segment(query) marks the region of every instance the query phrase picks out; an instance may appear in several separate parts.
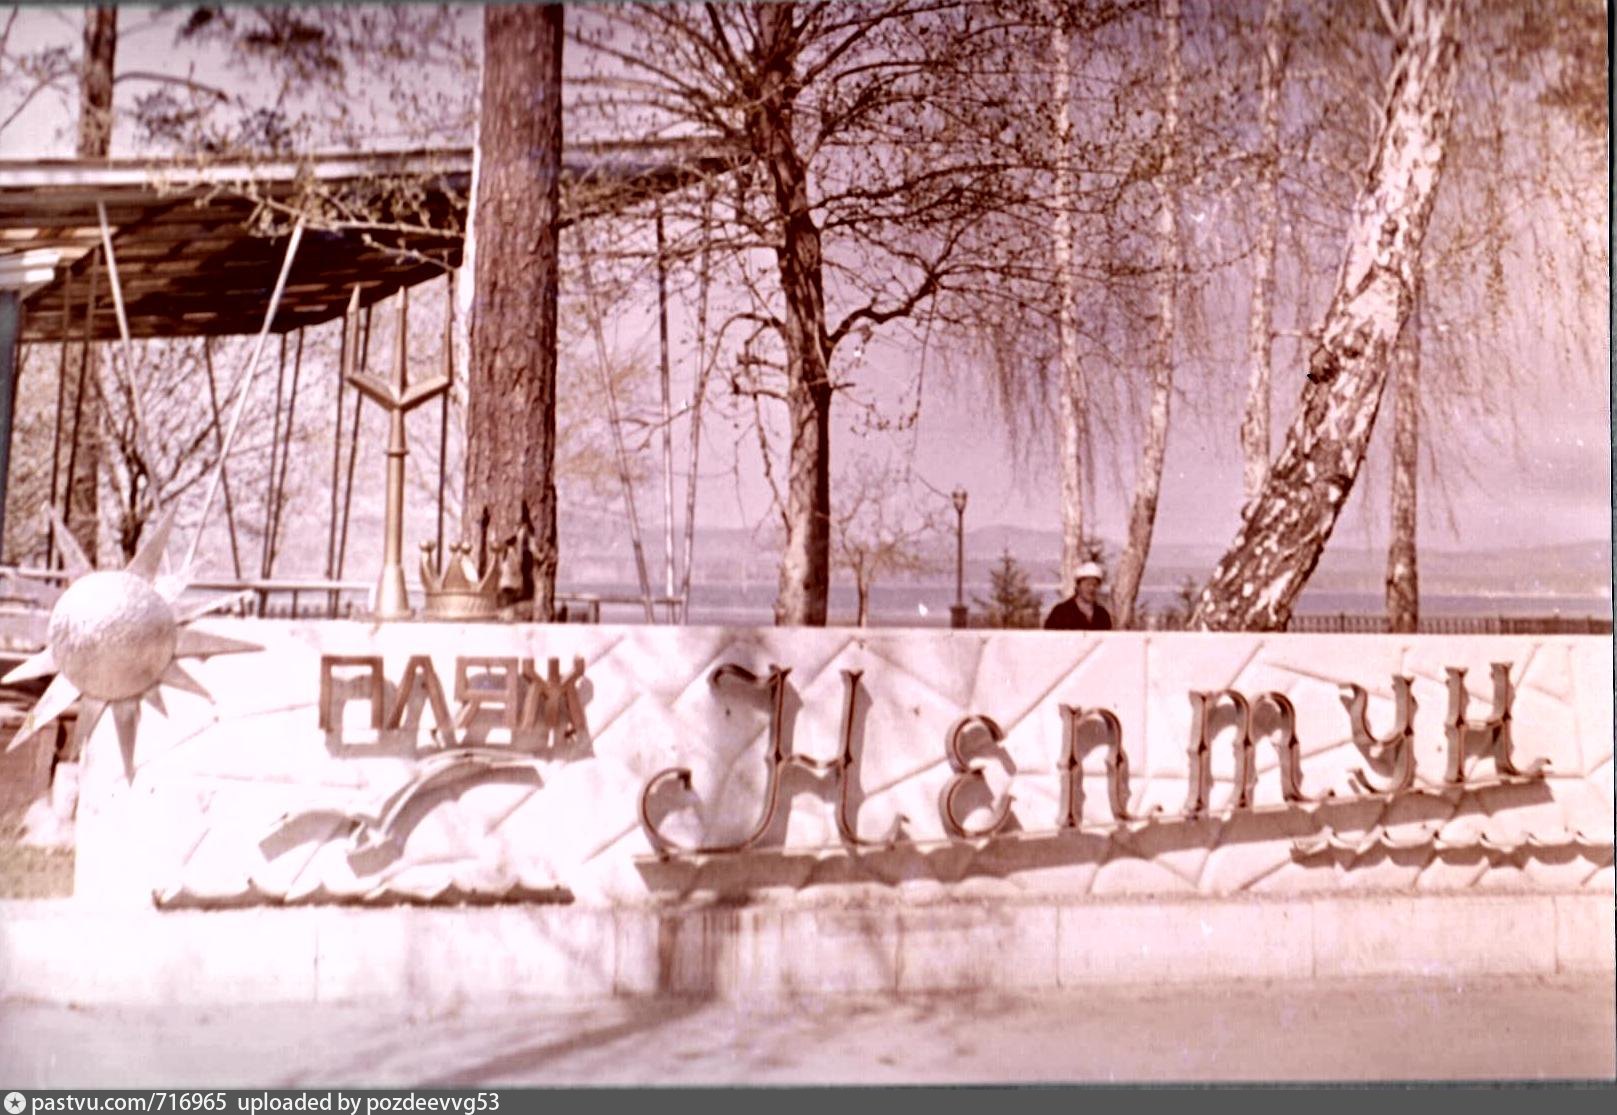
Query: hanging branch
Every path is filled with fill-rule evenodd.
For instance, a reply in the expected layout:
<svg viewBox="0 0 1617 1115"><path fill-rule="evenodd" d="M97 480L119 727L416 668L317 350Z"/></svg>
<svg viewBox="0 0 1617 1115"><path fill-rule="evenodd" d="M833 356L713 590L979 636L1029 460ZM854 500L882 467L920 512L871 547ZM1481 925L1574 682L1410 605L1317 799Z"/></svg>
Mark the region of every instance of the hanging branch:
<svg viewBox="0 0 1617 1115"><path fill-rule="evenodd" d="M627 452L624 441L616 390L610 368L608 351L590 263L590 249L580 229L575 236L580 256L582 279L586 295L585 308L597 354L597 363L608 407L608 417L613 439L618 473L623 493L631 539L647 624L655 622L654 606L639 527Z"/></svg>

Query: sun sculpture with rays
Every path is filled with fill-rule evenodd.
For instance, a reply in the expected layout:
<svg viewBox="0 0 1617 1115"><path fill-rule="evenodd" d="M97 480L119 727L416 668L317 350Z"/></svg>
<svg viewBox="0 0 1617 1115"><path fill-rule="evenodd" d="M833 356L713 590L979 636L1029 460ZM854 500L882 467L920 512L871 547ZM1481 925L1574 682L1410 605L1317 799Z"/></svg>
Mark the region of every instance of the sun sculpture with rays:
<svg viewBox="0 0 1617 1115"><path fill-rule="evenodd" d="M71 581L52 606L46 630L46 648L23 662L2 679L5 684L57 674L22 723L8 750L17 747L80 700L75 739L85 742L108 707L113 714L127 778L133 779L135 742L141 699L166 716L160 688L166 685L211 699L211 695L176 659L261 649L255 645L192 629L189 623L228 602L229 597L179 609L175 603L189 582L185 573L160 577L160 565L176 513L171 508L124 570L95 571L66 526L57 518L57 537Z"/></svg>

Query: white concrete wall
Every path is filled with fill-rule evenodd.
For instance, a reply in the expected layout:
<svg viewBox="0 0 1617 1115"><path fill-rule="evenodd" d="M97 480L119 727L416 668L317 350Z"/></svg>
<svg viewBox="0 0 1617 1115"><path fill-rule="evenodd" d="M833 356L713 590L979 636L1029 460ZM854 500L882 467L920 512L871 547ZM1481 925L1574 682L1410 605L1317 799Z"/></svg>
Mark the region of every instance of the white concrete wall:
<svg viewBox="0 0 1617 1115"><path fill-rule="evenodd" d="M1597 637L1291 636L941 632L205 621L199 626L264 648L185 664L215 699L165 689L166 715L142 710L133 783L126 783L110 716L91 742L80 805L78 894L86 901L149 907L153 894L196 904L372 897L570 892L579 906L655 904L709 894L759 903L934 901L994 898L1073 900L1326 897L1360 894L1612 894L1612 646ZM376 809L433 753L432 722L373 738L364 702L347 701L344 731L330 737L317 726L321 654L382 654L391 686L412 654L430 654L453 705L455 655L511 656L586 660L587 741L538 760L535 771L458 788L421 813L396 859L353 862L342 820L306 815L287 842L266 852L262 842L285 813ZM706 680L720 663L789 667L794 750L828 760L837 752L845 670L861 670L857 831L874 841L902 814L911 842L889 851L844 848L834 825L836 796L793 774L783 822L757 852L656 865L636 819L640 790L659 769L691 767L696 797L667 796L665 832L696 843L737 839L759 816L767 741L764 703ZM1191 823L1175 819L1187 795L1192 689L1283 692L1296 706L1305 793L1334 798L1308 808L1284 805L1273 747L1260 741L1254 814L1228 813L1233 765L1227 730L1216 743L1211 817ZM1547 758L1554 765L1542 784L1444 789L1446 666L1466 668L1473 719L1489 713L1491 662L1512 663L1516 762ZM990 715L1006 733L984 770L993 793L1011 793L1017 833L988 842L947 841L937 800L951 776L943 744L951 725L964 714ZM1085 757L1084 833L1056 835L1063 704L1110 707L1123 725L1135 825L1110 828L1102 748ZM1391 677L1415 677L1417 792L1392 802L1356 796L1348 777L1366 761L1351 741L1339 686L1353 681L1370 691L1370 725L1383 733L1392 722ZM1473 782L1493 781L1491 759L1469 763ZM497 727L484 742L506 745Z"/></svg>

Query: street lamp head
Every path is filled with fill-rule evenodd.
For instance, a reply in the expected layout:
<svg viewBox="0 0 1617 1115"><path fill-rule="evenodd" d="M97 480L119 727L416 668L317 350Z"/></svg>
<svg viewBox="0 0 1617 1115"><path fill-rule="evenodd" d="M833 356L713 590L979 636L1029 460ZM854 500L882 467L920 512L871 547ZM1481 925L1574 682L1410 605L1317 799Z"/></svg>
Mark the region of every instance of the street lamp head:
<svg viewBox="0 0 1617 1115"><path fill-rule="evenodd" d="M966 508L968 496L967 492L963 489L957 489L952 492L951 498L955 509L958 513L963 515Z"/></svg>

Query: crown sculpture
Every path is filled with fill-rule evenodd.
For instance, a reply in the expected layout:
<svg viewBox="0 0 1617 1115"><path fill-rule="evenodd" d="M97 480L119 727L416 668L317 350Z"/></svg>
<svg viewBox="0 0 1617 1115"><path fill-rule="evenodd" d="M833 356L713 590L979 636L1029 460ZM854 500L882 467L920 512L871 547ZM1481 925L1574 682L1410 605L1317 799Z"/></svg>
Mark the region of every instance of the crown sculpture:
<svg viewBox="0 0 1617 1115"><path fill-rule="evenodd" d="M423 542L420 573L425 599L424 613L427 617L445 619L489 618L497 614L500 577L505 544L493 544L486 570L480 571L471 556L471 547L466 544L451 544L442 565L437 560L437 545L433 542Z"/></svg>

